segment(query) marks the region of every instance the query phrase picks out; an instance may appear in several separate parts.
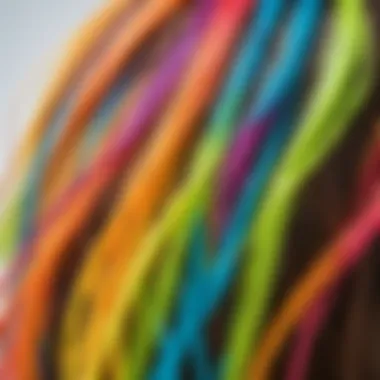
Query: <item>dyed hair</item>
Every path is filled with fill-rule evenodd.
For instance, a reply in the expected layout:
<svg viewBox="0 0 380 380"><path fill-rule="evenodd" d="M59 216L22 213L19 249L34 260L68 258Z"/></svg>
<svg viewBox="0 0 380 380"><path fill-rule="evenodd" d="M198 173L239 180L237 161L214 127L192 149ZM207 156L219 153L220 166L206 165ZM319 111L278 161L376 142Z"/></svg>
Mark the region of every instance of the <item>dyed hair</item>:
<svg viewBox="0 0 380 380"><path fill-rule="evenodd" d="M227 379L239 378L300 380L313 379L370 380L380 378L378 317L379 313L380 215L380 3L376 1L291 1L276 1L224 0L197 1L165 0L128 1L114 0L89 22L67 48L66 59L56 77L4 182L1 252L5 252L5 275L0 284L0 297L7 307L0 319L0 377L9 380L69 379ZM326 59L330 42L337 57Z"/></svg>

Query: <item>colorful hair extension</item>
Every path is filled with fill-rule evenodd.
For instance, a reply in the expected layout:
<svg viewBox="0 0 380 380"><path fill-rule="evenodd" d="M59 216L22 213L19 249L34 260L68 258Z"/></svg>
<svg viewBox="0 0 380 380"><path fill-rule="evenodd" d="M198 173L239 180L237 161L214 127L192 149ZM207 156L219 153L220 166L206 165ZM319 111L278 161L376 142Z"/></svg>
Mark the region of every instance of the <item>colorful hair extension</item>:
<svg viewBox="0 0 380 380"><path fill-rule="evenodd" d="M313 344L327 317L331 309L334 299L336 298L339 286L339 279L336 279L336 284L330 287L332 288L320 297L319 301L310 306L309 310L300 326L294 350L289 365L286 379L291 380L301 380L306 378L307 366L311 355ZM368 161L364 167L363 171L360 189L361 204L365 205L372 192L375 187L379 177L380 159L380 141L377 133L375 136L375 143L369 154ZM341 251L342 255L345 252Z"/></svg>
<svg viewBox="0 0 380 380"><path fill-rule="evenodd" d="M119 253L119 259L114 258L114 262L109 270L113 268L112 282L108 285L113 289L113 296L116 301L122 287L120 286L124 267L128 267L129 257L137 245L154 212L160 197L164 196L176 170L175 159L185 147L184 143L191 138L194 118L202 109L212 94L213 86L221 69L214 71L214 76L210 76L210 66L217 68L221 66L238 30L239 21L244 15L247 5L246 1L241 1L234 5L230 3L222 3L220 11L216 13L206 31L207 35L202 43L198 58L190 71L176 102L172 107L168 116L163 118L163 127L158 128L160 133L153 142L152 147L148 150L148 154L139 165L139 169L135 174L132 186L123 197L122 202L119 206L115 221L119 222L120 218L128 218L134 231L130 232L129 238L123 241L117 236L124 233L111 222L110 235L105 234L104 249L101 243L94 248L102 254L91 254L91 259L97 260L93 270L98 267L99 277L104 273L105 262L101 259L102 255L109 262L110 251L105 247L113 245L113 253ZM85 378L91 378L101 362L100 353L111 343L114 332L110 327L101 328L105 320L109 320L113 306L109 294L99 294L94 307L93 323L88 336L85 340L85 352L88 359L84 359L80 364L84 366ZM86 290L80 292L79 301L90 297L88 286ZM207 78L210 86L200 87L198 82ZM113 241L122 242L122 246L116 251ZM105 344L96 344L94 340L106 339ZM140 208L134 212L136 205L144 204L144 209ZM190 103L192 113L186 113L184 109L188 109ZM122 252L129 252L128 256L123 258ZM231 22L226 22L226 17L232 17ZM215 43L215 38L219 33L218 44ZM152 193L152 185L155 191ZM156 170L155 176L151 177ZM129 219L133 216L134 220Z"/></svg>
<svg viewBox="0 0 380 380"><path fill-rule="evenodd" d="M308 368L316 339L321 337L338 352L333 342L339 338L344 360L360 349L349 312L364 305L355 303L360 294L351 290L349 275L369 252L368 248L380 234L379 139L371 149L364 142L372 126L363 113L377 100L372 32L368 9L380 17L380 11L361 0L290 0L111 0L72 40L1 188L0 243L0 378L7 380L44 379L82 380L199 379L281 378L303 380L308 376L328 379L330 369ZM354 121L362 130L348 161L338 148ZM324 327L334 306L348 321L338 338ZM343 188L344 176L352 175L363 156L365 164L360 175L360 185ZM334 192L332 199L324 194L318 215L313 214L319 200L308 190L317 183L315 192ZM298 327L294 349L279 359L286 340ZM336 152L337 165L323 164ZM317 253L304 274L302 266ZM377 350L368 344L365 351L371 354ZM347 217L352 219L342 232ZM370 317L376 318L375 304ZM350 348L343 347L347 336ZM329 247L318 255L321 246Z"/></svg>
<svg viewBox="0 0 380 380"><path fill-rule="evenodd" d="M57 67L57 73L50 86L49 90L44 99L41 103L31 124L28 134L18 150L18 155L11 161L16 164L10 168L8 173L2 181L1 190L2 191L1 198L8 206L7 211L2 217L4 221L5 227L8 223L8 218L17 219L20 212L19 207L19 200L22 183L18 183L27 169L29 160L35 151L39 141L54 115L62 96L66 93L69 87L76 77L78 71L83 64L84 59L96 46L101 38L110 26L120 15L123 11L131 6L132 1L112 0L108 5L104 7L87 23L82 28L79 32L68 44L67 52L63 55L63 62ZM18 239L16 233L18 224L16 219L16 224L7 234L7 243L1 251L4 255L8 256L16 247L15 241ZM9 196L11 196L11 201L6 201ZM16 186L16 190L12 187Z"/></svg>
<svg viewBox="0 0 380 380"><path fill-rule="evenodd" d="M264 201L258 217L253 226L250 245L253 252L243 275L243 286L245 290L242 294L236 310L226 356L225 371L225 378L239 378L245 368L250 350L255 350L251 344L257 345L263 321L268 309L276 272L280 258L280 251L287 225L299 190L310 174L329 152L346 130L349 119L353 116L369 91L371 76L371 64L368 31L365 26L365 16L362 1L356 1L348 3L337 2L336 8L337 25L332 46L325 71L303 121L286 154ZM358 87L347 89L349 79L359 68L363 69L368 77L362 77ZM271 230L271 238L268 240L267 232ZM347 37L352 32L352 38ZM232 350L235 354L229 355Z"/></svg>
<svg viewBox="0 0 380 380"><path fill-rule="evenodd" d="M167 367L172 361L171 367L177 359L177 362L185 357L187 350L194 340L194 336L201 332L219 304L233 278L233 274L239 260L237 247L229 245L230 232L234 242L244 242L244 237L240 236L240 240L236 240L236 235L247 230L239 216L240 223L231 227L231 231L225 231L225 239L222 239L222 243L216 254L216 263L209 263L193 281L192 288L188 289L188 296L182 298L181 306L185 310L192 310L192 313L182 313L182 318L179 319L177 329L171 332L172 339L170 344L165 340L165 354L163 354L163 368ZM286 38L286 46L290 45L291 41L298 40L291 49L284 49L286 53L284 58L280 59L266 87L258 101L259 108L268 101L268 107L277 107L276 101L284 91L283 85L286 83L288 89L295 85L291 81L299 81L298 74L302 72L303 61L294 53L310 46L314 31L319 19L319 4L308 2L308 4L301 2L295 16L295 20L292 24L289 33ZM265 182L265 174L261 174L264 178L260 181L256 179L255 186L261 185L260 190L253 189L250 194L244 194L241 199L247 201L244 205L239 207L252 211L252 205L257 199ZM274 139L281 141L286 140L279 130ZM161 377L173 377L168 369L163 371ZM310 28L306 30L300 26L304 20L309 24ZM286 120L290 117L283 112L279 115ZM260 129L260 123L256 124L253 120L252 125ZM266 167L268 171L266 176L270 177L270 165ZM290 127L284 127L283 131L288 131ZM299 66L295 70L295 61ZM247 126L249 130L250 124L246 123ZM278 157L278 153L272 155ZM267 127L272 126L268 123Z"/></svg>
<svg viewBox="0 0 380 380"><path fill-rule="evenodd" d="M289 30L284 38L284 56L275 66L273 71L269 72L268 76L270 80L261 86L259 97L249 111L247 121L240 129L232 144L223 170L220 187L224 190L219 201L222 214L227 214L217 223L223 225L223 219L226 220L234 202L250 169L253 159L270 128L271 123L279 109L283 106L292 88L297 81L302 70L303 58L307 58L314 32L320 9L322 4L310 3L299 1L297 5L299 9L294 12L294 26ZM224 212L222 208L228 208Z"/></svg>
<svg viewBox="0 0 380 380"><path fill-rule="evenodd" d="M282 307L265 336L251 368L250 377L260 380L268 378L271 364L291 330L317 298L319 294L336 281L336 278L352 268L366 251L366 249L377 235L380 227L380 195L378 185L375 192L359 215L344 232L321 256L306 275L302 278L297 286L285 301Z"/></svg>
<svg viewBox="0 0 380 380"><path fill-rule="evenodd" d="M49 271L42 269L47 265L51 266L53 264L48 264L49 260L52 263L54 259L57 260L57 254L55 258L51 252L52 250L49 245L49 243L52 243L52 247L57 246L54 240L54 238L49 240L45 238L41 245L41 251L38 255L40 259L45 261L45 265L37 265L37 262L33 263L33 266L27 275L27 279L23 281L23 288L26 290L20 290L18 294L22 294L22 299L29 299L31 302L31 298L27 295L29 291L33 291L34 294L39 287L40 289L41 295L47 291L45 284L49 277L46 276L52 276L51 269ZM73 224L69 219L68 223L71 228L66 228L64 223L62 229L60 229L59 223L55 224L56 230L55 236L58 238L58 243L61 248L62 249L65 242L60 235L60 233L70 234L70 230L71 231L75 230L78 222L78 215L76 211L70 216L75 220L76 218L77 222ZM42 317L38 317L36 314L34 305L30 305L32 311L34 315L34 323L41 323ZM103 180L107 178L101 178L101 175L99 176L100 165L95 165L98 171L97 176L93 176L96 181L103 185L99 179ZM104 156L105 157L100 157L103 161L103 166L111 163L110 157ZM87 200L83 198L84 194L81 192L80 197L87 203L87 207L91 206L91 198ZM110 151L114 154L115 153L111 151L118 151L118 147L113 144ZM40 251L39 247L37 243L33 242L36 246L36 252ZM31 286L28 285L29 281L33 281L35 285ZM23 304L23 308L27 308L26 300ZM33 319L28 317L29 323L32 323ZM159 16L155 12L154 19ZM151 15L152 9L148 8L151 9L147 13ZM37 286L36 281L39 281L40 286ZM120 152L122 150L123 146L122 145L119 149ZM49 252L49 255L44 254L44 252ZM34 338L30 338L30 342L32 342ZM19 347L22 345L16 344L14 345ZM43 271L45 271L45 275L42 275ZM105 170L109 171L110 167ZM168 3L169 9L170 7L170 3ZM31 329L27 330L31 333ZM28 370L25 365L25 370ZM115 59L118 59L117 55ZM65 215L66 218L69 215ZM36 300L34 297L34 303ZM29 278L31 280L26 280ZM26 335L23 336L26 338ZM95 190L97 189L95 186ZM80 212L80 206L79 209ZM45 244L48 243L48 245ZM56 252L59 253L59 251Z"/></svg>
<svg viewBox="0 0 380 380"><path fill-rule="evenodd" d="M28 160L45 130L46 127L56 111L56 108L62 97L76 76L77 71L83 64L84 60L99 42L99 38L103 35L112 24L124 11L130 7L133 1L112 0L110 3L100 9L97 14L92 17L72 39L67 45L69 50L61 56L64 58L57 70L57 74L51 84L49 90L40 106L30 129L29 134L22 145L22 148L17 151L21 153L21 157L13 160L18 165L25 168ZM19 173L21 178L22 172L16 168L11 168L6 178L9 176L14 179L14 173ZM12 181L3 180L3 182L9 185Z"/></svg>
<svg viewBox="0 0 380 380"><path fill-rule="evenodd" d="M205 186L210 180L213 168L210 166L206 171L202 170L205 164L202 160L206 158L212 143L216 140L220 141L219 154L215 156L215 160L219 160L231 134L244 99L244 95L247 91L247 82L251 82L258 76L260 67L263 63L263 59L268 48L268 41L273 35L273 29L282 6L281 2L268 2L263 4L254 16L259 22L258 26L252 21L247 37L242 43L242 47L233 69L226 83L214 112L206 129L206 135L204 139L204 143L195 154L194 163L187 180L177 191L177 197L186 197L185 193L196 186ZM166 269L163 268L159 283L160 284L155 296L147 298L142 310L142 315L145 316L138 325L135 353L130 365L134 368L131 375L135 378L141 377L143 369L148 361L149 351L159 332L169 310L168 304L179 273L178 268L181 260L178 247L176 256L172 251L166 265ZM191 219L190 224L181 226L183 232L191 230ZM194 251L194 255L201 258L203 253ZM178 217L171 216L172 220L181 221ZM187 240L182 235L183 243ZM185 251L182 247L181 252Z"/></svg>

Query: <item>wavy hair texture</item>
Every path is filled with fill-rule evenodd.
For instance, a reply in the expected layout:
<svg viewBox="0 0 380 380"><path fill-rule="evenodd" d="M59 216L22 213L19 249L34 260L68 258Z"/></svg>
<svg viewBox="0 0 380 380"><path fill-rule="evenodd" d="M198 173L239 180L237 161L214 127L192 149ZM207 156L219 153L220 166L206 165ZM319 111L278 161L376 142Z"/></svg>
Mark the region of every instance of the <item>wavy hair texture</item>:
<svg viewBox="0 0 380 380"><path fill-rule="evenodd" d="M63 61L0 188L4 206L0 221L0 251L6 264L4 277L0 281L0 300L6 307L0 318L0 378L6 380L111 380L242 379L265 380L379 380L380 327L380 220L379 205L380 183L380 2L376 0L193 0L111 0L70 42Z"/></svg>

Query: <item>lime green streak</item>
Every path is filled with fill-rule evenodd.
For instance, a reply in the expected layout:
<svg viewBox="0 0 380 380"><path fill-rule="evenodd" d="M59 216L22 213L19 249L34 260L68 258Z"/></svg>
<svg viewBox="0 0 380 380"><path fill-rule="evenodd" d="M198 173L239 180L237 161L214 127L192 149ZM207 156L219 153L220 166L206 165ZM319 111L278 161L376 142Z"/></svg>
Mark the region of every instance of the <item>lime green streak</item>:
<svg viewBox="0 0 380 380"><path fill-rule="evenodd" d="M186 247L191 231L191 224L195 210L200 210L207 205L211 192L212 178L220 164L228 139L224 143L209 139L205 140L203 145L196 156L193 169L185 184L173 198L162 220L147 240L147 247L135 255L146 254L154 256L159 254L160 248L164 248L166 256L164 262L160 263L163 267L157 280L158 289L153 299L143 299L143 310L142 317L137 327L137 342L132 353L134 358L130 360L131 367L127 371L125 378L132 379L140 379L146 369L146 365L155 342L167 320L171 304L180 275L180 271L186 252Z"/></svg>
<svg viewBox="0 0 380 380"><path fill-rule="evenodd" d="M146 243L149 248L143 248L137 255L156 256L162 247L165 251L165 260L161 264L162 268L157 277L157 290L154 294L153 299L143 295L138 303L140 319L137 325L136 340L130 353L133 357L127 361L131 367L123 366L126 370L124 378L130 380L138 380L144 377L152 349L168 318L175 290L178 283L186 252L186 245L190 236L192 223L194 215L201 211L207 206L211 193L213 181L226 151L231 136L234 131L233 127L235 118L240 111L239 106L242 94L233 99L221 110L216 121L207 128L208 133L197 149L188 176L185 181L172 197L170 203L164 212L162 220L154 228L151 235L147 239ZM236 111L231 113L231 108Z"/></svg>
<svg viewBox="0 0 380 380"><path fill-rule="evenodd" d="M176 284L180 281L181 272L179 268L183 267L184 255L177 254L172 254L167 258L168 262L161 270L156 283L157 288L152 290L151 297L144 297L144 304L141 304L142 313L138 313L140 320L137 339L135 343L132 370L131 379L141 379L145 378L149 356L157 337L161 336L161 333L165 333L166 321L168 320L173 298L176 294ZM170 246L166 248L171 252L181 252L185 250L187 240L183 235L183 233L187 234L187 230L182 233L177 235L175 240L170 241Z"/></svg>
<svg viewBox="0 0 380 380"><path fill-rule="evenodd" d="M0 220L0 259L7 261L9 261L14 253L18 243L19 239L20 226L21 218L21 203L20 199L22 194L16 192L12 197L8 204L6 205Z"/></svg>
<svg viewBox="0 0 380 380"><path fill-rule="evenodd" d="M195 210L201 210L207 203L211 194L212 180L223 156L228 140L227 134L225 139L216 140L211 136L203 141L195 157L191 171L184 184L172 198L159 223L154 226L140 248L136 253L137 263L132 264L130 276L125 276L129 284L133 283L133 289L130 284L128 292L133 298L126 300L125 296L122 296L114 317L112 328L114 332L119 329L124 318L128 318L128 312L132 312L131 307L127 308L127 313L125 313L125 302L135 303L140 290L144 277L149 269L157 260L166 243L170 244L165 251L165 259L163 263L162 274L157 282L167 278L162 284L157 295L157 301L152 304L144 300L147 308L145 314L149 319L149 323L143 318L144 324L138 326L138 336L140 340L136 351L130 353L137 355L130 358L125 355L130 367L126 369L125 378L131 379L139 379L131 376L135 374L140 374L144 369L154 343L168 314L173 290L177 281L181 264L185 256L185 248L191 229L189 228L193 219ZM134 279L133 272L139 273L138 278ZM145 328L148 332L142 332Z"/></svg>
<svg viewBox="0 0 380 380"><path fill-rule="evenodd" d="M229 380L244 378L244 373L249 357L255 353L274 289L277 270L280 262L281 252L288 226L294 210L302 185L322 163L346 132L352 119L369 92L372 75L371 37L366 25L368 25L361 0L340 2L337 12L338 19L336 32L326 64L322 69L323 75L309 106L308 110L278 170L251 230L249 246L251 252L244 267L241 288L229 337L223 370L223 379ZM356 69L360 69L359 83L353 83L357 77Z"/></svg>

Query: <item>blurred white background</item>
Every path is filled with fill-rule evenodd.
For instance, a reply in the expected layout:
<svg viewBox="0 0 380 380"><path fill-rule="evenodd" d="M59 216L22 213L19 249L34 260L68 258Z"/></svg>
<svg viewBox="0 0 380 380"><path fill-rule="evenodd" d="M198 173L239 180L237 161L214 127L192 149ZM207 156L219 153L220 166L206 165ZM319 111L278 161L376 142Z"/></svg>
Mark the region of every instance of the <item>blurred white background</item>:
<svg viewBox="0 0 380 380"><path fill-rule="evenodd" d="M0 144L0 177L3 173L11 151L20 134L25 127L40 93L54 69L53 63L58 58L65 43L75 30L93 11L107 0L0 0Z"/></svg>

